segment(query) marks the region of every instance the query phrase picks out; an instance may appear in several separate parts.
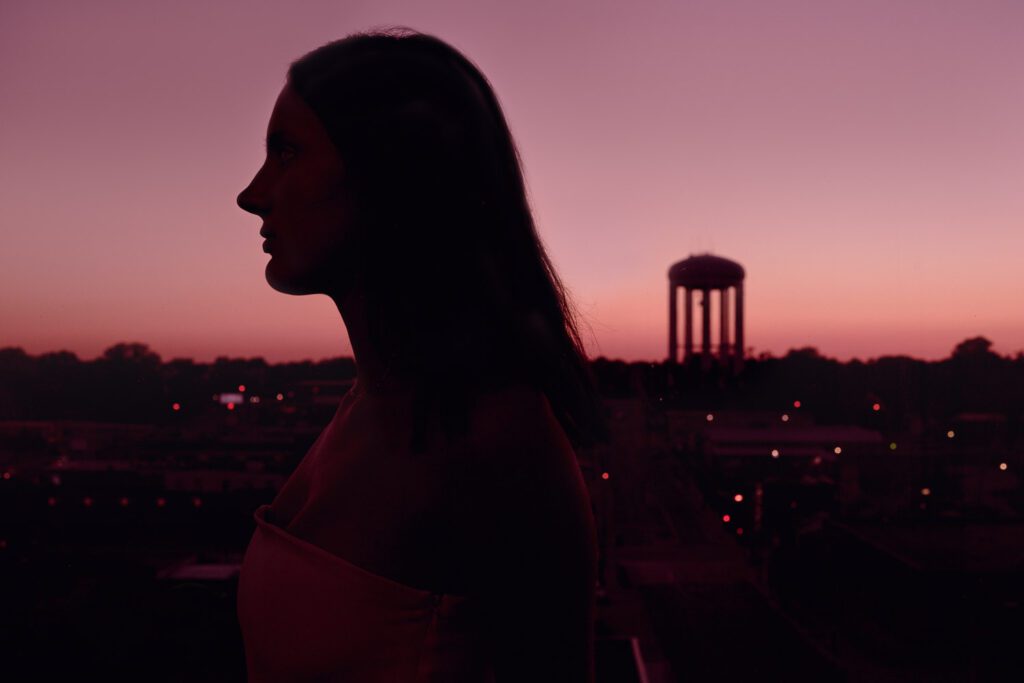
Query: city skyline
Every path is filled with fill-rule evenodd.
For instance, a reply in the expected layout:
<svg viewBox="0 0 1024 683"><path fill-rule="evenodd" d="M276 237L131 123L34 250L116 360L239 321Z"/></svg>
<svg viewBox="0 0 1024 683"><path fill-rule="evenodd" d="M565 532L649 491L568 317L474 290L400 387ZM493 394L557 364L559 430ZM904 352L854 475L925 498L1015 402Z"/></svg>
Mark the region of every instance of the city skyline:
<svg viewBox="0 0 1024 683"><path fill-rule="evenodd" d="M121 341L143 341L164 358L262 357L271 362L352 355L338 312L325 296L293 298L274 291L264 281L259 220L236 207L235 198L261 164L267 120L289 62L320 44L356 31L394 23L437 35L464 52L491 80L519 147L538 231L581 314L583 342L591 358L662 361L668 327L667 272L672 263L706 251L740 262L747 271L746 344L755 354L811 346L840 361L895 355L941 360L963 339L984 335L1003 356L1024 350L1024 321L1016 311L1024 286L1016 271L1023 246L1024 184L1024 91L1015 72L1024 51L1015 35L1024 7L993 3L833 3L745 2L622 5L563 4L556 13L534 2L513 8L469 3L313 2L297 12L283 3L84 5L5 4L0 25L0 101L5 112L0 170L5 248L0 259L0 346L19 346L33 355L67 349L88 360Z"/></svg>

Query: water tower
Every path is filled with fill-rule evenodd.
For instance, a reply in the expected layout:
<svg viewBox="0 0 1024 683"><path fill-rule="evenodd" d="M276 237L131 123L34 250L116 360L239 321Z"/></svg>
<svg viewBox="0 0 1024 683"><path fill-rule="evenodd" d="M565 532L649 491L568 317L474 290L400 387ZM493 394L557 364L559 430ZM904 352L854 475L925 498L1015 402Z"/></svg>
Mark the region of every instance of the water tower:
<svg viewBox="0 0 1024 683"><path fill-rule="evenodd" d="M700 291L702 343L700 352L701 366L705 369L710 368L714 357L711 341L711 329L712 291L717 290L720 304L720 323L718 357L722 365L737 371L742 367L744 349L743 316L743 281L746 273L741 265L731 260L709 254L691 255L691 257L673 264L669 270L669 360L674 363L678 362L678 347L677 294L680 287L684 290L685 311L684 326L684 361L688 361L694 356L693 337L693 291ZM734 341L730 342L729 312L730 288L734 293Z"/></svg>

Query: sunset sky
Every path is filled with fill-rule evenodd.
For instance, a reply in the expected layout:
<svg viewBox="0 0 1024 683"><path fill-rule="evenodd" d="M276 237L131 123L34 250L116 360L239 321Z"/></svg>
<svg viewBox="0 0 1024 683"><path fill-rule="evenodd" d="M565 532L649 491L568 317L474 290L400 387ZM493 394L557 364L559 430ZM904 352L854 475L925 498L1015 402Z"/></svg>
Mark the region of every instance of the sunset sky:
<svg viewBox="0 0 1024 683"><path fill-rule="evenodd" d="M480 67L495 88L521 152L538 230L587 324L582 332L591 357L663 360L668 334L667 269L692 253L709 252L739 261L746 269L746 342L757 353L811 345L840 360L895 354L942 359L964 338L984 334L1001 354L1024 350L1024 2L717 0L647 2L427 1L203 2L7 0L0 5L0 346L21 346L31 354L67 349L89 359L119 341L143 341L164 357L261 356L273 362L351 354L339 314L326 296L290 297L266 285L259 218L239 210L234 200L262 163L266 124L289 62L325 42L376 26L401 24L453 43Z"/></svg>

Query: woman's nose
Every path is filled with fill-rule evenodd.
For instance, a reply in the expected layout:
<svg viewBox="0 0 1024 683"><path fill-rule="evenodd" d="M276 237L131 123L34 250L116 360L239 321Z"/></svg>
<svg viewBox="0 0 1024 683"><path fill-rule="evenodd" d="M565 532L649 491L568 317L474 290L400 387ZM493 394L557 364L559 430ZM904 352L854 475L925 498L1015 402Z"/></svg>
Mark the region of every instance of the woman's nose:
<svg viewBox="0 0 1024 683"><path fill-rule="evenodd" d="M266 212L265 204L253 189L253 183L251 183L239 193L236 199L237 205L242 209L247 212L263 217Z"/></svg>

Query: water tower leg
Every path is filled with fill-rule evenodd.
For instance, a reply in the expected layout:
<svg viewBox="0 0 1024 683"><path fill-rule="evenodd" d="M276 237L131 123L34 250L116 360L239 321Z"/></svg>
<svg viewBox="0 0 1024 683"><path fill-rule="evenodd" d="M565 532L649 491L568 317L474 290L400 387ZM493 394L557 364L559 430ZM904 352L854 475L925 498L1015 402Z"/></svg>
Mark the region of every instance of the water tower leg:
<svg viewBox="0 0 1024 683"><path fill-rule="evenodd" d="M688 288L684 288L685 294L685 301L684 340L685 360L688 361L693 357L693 336L692 332L693 328L693 314L692 310L693 306L693 302L692 291Z"/></svg>
<svg viewBox="0 0 1024 683"><path fill-rule="evenodd" d="M676 363L678 354L677 331L677 287L674 283L670 283L669 290L669 340L668 359L670 363Z"/></svg>

